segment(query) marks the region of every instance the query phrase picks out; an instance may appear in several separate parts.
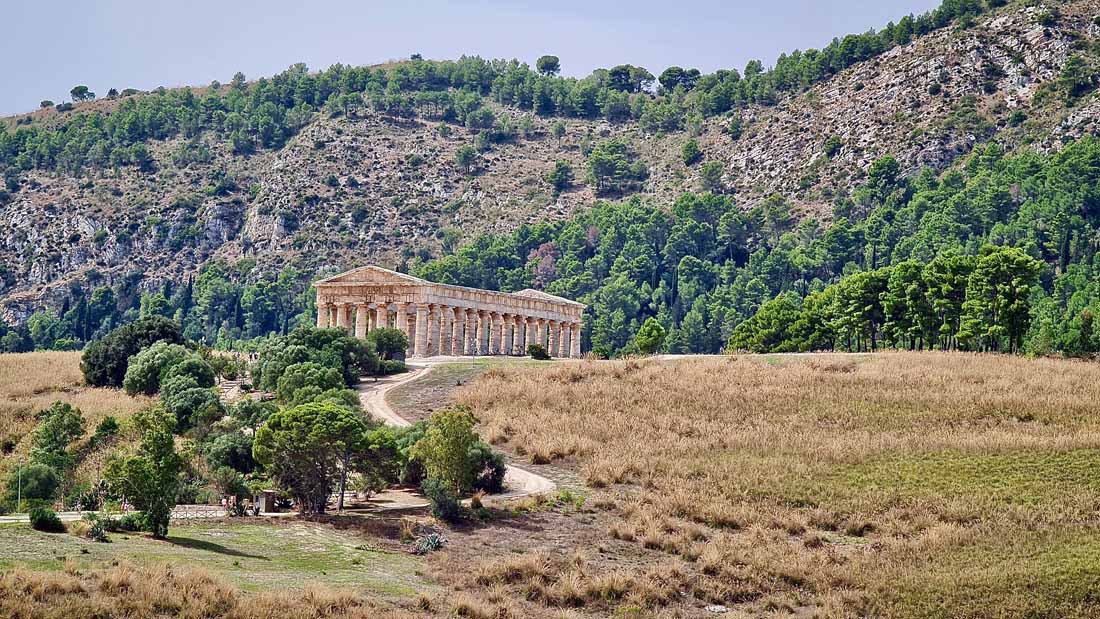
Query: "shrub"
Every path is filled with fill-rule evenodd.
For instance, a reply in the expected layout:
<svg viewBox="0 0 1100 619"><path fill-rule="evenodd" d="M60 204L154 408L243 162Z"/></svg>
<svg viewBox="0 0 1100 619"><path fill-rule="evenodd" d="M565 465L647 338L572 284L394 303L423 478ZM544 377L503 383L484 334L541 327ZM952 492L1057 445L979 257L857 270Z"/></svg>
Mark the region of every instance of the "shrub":
<svg viewBox="0 0 1100 619"><path fill-rule="evenodd" d="M89 442L90 447L95 448L108 442L118 434L120 427L116 418L112 416L105 416L97 426Z"/></svg>
<svg viewBox="0 0 1100 619"><path fill-rule="evenodd" d="M246 426L254 430L260 426L269 417L277 410L277 406L272 402L264 402L249 398L241 400L234 405L231 412L232 416Z"/></svg>
<svg viewBox="0 0 1100 619"><path fill-rule="evenodd" d="M503 455L499 452L493 451L488 445L478 440L469 452L470 468L474 476L472 487L474 491L482 491L492 494L501 493L504 488L504 480L506 472L506 466Z"/></svg>
<svg viewBox="0 0 1100 619"><path fill-rule="evenodd" d="M143 512L132 512L115 519L107 519L106 524L107 530L113 532L147 532L152 530Z"/></svg>
<svg viewBox="0 0 1100 619"><path fill-rule="evenodd" d="M682 146L682 159L685 165L692 165L702 159L703 155L698 143L695 139L690 139Z"/></svg>
<svg viewBox="0 0 1100 619"><path fill-rule="evenodd" d="M83 535L92 541L105 543L110 541L107 535L106 525L106 520L102 519L97 514L88 513L83 516L83 520L87 525L87 531Z"/></svg>
<svg viewBox="0 0 1100 619"><path fill-rule="evenodd" d="M128 394L142 393L148 395L156 394L160 389L162 380L166 375L170 368L188 358L192 353L183 346L162 341L158 342L142 350L131 358L128 363L128 367L123 380L123 385Z"/></svg>
<svg viewBox="0 0 1100 619"><path fill-rule="evenodd" d="M176 398L183 392L193 389L201 389L194 377L186 375L180 375L166 380L162 382L160 393L161 402L167 402Z"/></svg>
<svg viewBox="0 0 1100 619"><path fill-rule="evenodd" d="M64 525L53 510L43 507L39 507L32 510L29 515L31 527L36 530L51 533L63 533L66 529Z"/></svg>
<svg viewBox="0 0 1100 619"><path fill-rule="evenodd" d="M367 337L367 341L373 344L375 350L382 360L391 360L396 356L403 355L408 347L408 339L405 333L395 328L386 327L372 330Z"/></svg>
<svg viewBox="0 0 1100 619"><path fill-rule="evenodd" d="M421 555L441 549L448 541L445 537L437 533L431 533L417 538L414 545L414 552Z"/></svg>
<svg viewBox="0 0 1100 619"><path fill-rule="evenodd" d="M14 501L20 497L25 501L32 500L50 501L54 499L61 482L61 478L54 469L47 465L39 463L33 463L11 473L8 482L8 492L10 499Z"/></svg>
<svg viewBox="0 0 1100 619"><path fill-rule="evenodd" d="M572 184L574 179L574 173L571 164L565 160L558 160L553 169L547 176L547 180L555 190L559 192L569 188Z"/></svg>
<svg viewBox="0 0 1100 619"><path fill-rule="evenodd" d="M221 418L224 414L224 409L217 395L212 389L198 387L183 390L164 399L164 409L176 418L176 432L184 432L192 427L209 425Z"/></svg>
<svg viewBox="0 0 1100 619"><path fill-rule="evenodd" d="M479 441L474 429L476 420L467 409L460 407L434 412L429 420L423 437L416 442L409 451L410 457L423 462L428 478L443 482L455 494L469 492L476 474L471 468L470 452Z"/></svg>
<svg viewBox="0 0 1100 619"><path fill-rule="evenodd" d="M403 361L397 360L385 360L380 362L379 369L379 375L387 375L403 373L407 371L407 366Z"/></svg>
<svg viewBox="0 0 1100 619"><path fill-rule="evenodd" d="M432 516L447 522L456 522L462 519L463 512L462 507L458 500L456 495L451 489L449 484L439 479L433 478L427 478L421 485L421 490L430 503L430 512Z"/></svg>
<svg viewBox="0 0 1100 619"><path fill-rule="evenodd" d="M598 196L610 193L622 193L639 189L648 177L648 170L635 151L622 141L613 139L597 145L588 156L588 179Z"/></svg>
<svg viewBox="0 0 1100 619"><path fill-rule="evenodd" d="M311 327L300 327L286 336L270 338L261 348L259 361L251 368L256 387L266 391L275 391L279 380L286 368L297 363L312 362L336 368L342 372L346 385L351 386L357 383L362 375L377 372L378 356L370 343L350 335L341 329L319 329Z"/></svg>
<svg viewBox="0 0 1100 619"><path fill-rule="evenodd" d="M279 401L293 405L301 404L311 399L304 396L301 392L319 393L334 389L341 389L346 386L341 372L335 368L323 366L313 362L305 362L291 365L287 367L277 381L276 396Z"/></svg>
<svg viewBox="0 0 1100 619"><path fill-rule="evenodd" d="M149 316L116 329L103 338L89 344L82 355L81 368L87 383L94 386L121 387L126 373L130 357L158 341L178 344L184 342L179 325L173 321L161 316Z"/></svg>
<svg viewBox="0 0 1100 619"><path fill-rule="evenodd" d="M732 116L724 129L727 135L729 135L731 139L736 140L742 136L743 132L743 123L741 118L738 114L737 116Z"/></svg>
<svg viewBox="0 0 1100 619"><path fill-rule="evenodd" d="M656 318L651 317L646 320L635 336L634 342L638 351L643 354L653 354L659 350L665 340L667 333L664 328Z"/></svg>
<svg viewBox="0 0 1100 619"><path fill-rule="evenodd" d="M709 161L700 166L700 182L703 190L713 193L722 193L724 189L722 178L724 171L722 164L717 161Z"/></svg>
<svg viewBox="0 0 1100 619"><path fill-rule="evenodd" d="M48 465L57 471L65 471L74 464L74 456L68 452L69 445L84 434L85 428L84 421L80 410L64 402L56 401L46 410L39 414L41 419L33 434L30 456L32 462Z"/></svg>
<svg viewBox="0 0 1100 619"><path fill-rule="evenodd" d="M532 344L527 347L527 355L536 360L549 360L551 357L544 346L540 344Z"/></svg>
<svg viewBox="0 0 1100 619"><path fill-rule="evenodd" d="M182 376L189 376L195 379L196 383L201 387L213 387L216 383L216 375L212 366L206 361L196 354L192 355L167 368L163 376L162 382L168 380Z"/></svg>
<svg viewBox="0 0 1100 619"><path fill-rule="evenodd" d="M241 431L237 430L218 434L202 444L201 448L207 464L212 470L216 470L220 467L228 467L233 470L248 473L255 469L255 462L252 455L252 438Z"/></svg>

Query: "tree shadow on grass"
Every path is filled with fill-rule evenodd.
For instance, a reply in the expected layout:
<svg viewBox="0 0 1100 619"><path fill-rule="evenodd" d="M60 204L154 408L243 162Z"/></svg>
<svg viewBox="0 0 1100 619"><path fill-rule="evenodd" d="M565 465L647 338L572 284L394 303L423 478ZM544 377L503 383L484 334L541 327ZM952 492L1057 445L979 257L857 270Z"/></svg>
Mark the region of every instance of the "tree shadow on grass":
<svg viewBox="0 0 1100 619"><path fill-rule="evenodd" d="M191 538L175 537L170 536L164 540L173 545L200 551L209 552L244 558L257 559L270 561L270 557L262 555L251 554L224 546L213 542Z"/></svg>

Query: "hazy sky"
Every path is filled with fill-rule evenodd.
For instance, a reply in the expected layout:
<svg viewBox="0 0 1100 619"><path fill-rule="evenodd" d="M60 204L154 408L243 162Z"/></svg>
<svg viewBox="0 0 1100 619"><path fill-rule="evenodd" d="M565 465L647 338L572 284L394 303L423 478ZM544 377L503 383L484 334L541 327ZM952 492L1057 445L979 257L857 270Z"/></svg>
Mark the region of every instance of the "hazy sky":
<svg viewBox="0 0 1100 619"><path fill-rule="evenodd" d="M316 70L337 63L359 65L406 57L416 51L431 59L454 58L464 53L532 61L544 52L559 55L565 75L586 76L593 68L628 63L644 66L656 74L671 64L708 70L741 66L757 57L769 65L781 51L826 45L834 36L880 27L911 12L920 13L937 6L940 0L637 0L619 3L590 0L448 2L437 0L399 2L282 0L54 0L47 2L0 0L0 20L5 34L0 39L0 56L5 62L0 93L0 115L30 111L43 99L65 101L72 85L85 84L102 97L110 87L148 90L158 86L203 85L215 79L225 82L239 69L250 78L271 75L298 61Z"/></svg>

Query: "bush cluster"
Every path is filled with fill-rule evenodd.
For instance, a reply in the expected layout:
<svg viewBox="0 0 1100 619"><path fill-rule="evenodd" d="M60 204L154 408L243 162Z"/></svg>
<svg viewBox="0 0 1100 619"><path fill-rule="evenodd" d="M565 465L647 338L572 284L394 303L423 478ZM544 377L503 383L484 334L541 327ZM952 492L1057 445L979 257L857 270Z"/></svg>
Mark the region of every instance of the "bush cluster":
<svg viewBox="0 0 1100 619"><path fill-rule="evenodd" d="M29 515L31 527L36 530L44 532L55 533L61 533L66 531L65 525L53 510L45 507L36 507L30 511Z"/></svg>

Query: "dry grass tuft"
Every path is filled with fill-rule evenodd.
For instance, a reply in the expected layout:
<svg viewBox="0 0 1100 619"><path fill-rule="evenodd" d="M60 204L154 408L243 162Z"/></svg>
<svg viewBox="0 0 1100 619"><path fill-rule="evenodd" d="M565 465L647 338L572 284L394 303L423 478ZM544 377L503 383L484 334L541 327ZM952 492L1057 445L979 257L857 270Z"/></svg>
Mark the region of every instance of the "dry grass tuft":
<svg viewBox="0 0 1100 619"><path fill-rule="evenodd" d="M60 572L36 572L20 568L0 573L0 616L51 619L110 619L128 617L170 617L244 619L275 619L285 617L297 617L309 619L364 619L376 617L403 618L413 616L398 609L386 607L351 592L313 587L299 593L261 593L244 596L236 589L201 569L179 569L165 565L137 567L129 564L121 564L110 568L81 570L71 566Z"/></svg>
<svg viewBox="0 0 1100 619"><path fill-rule="evenodd" d="M548 606L579 608L656 608L685 598L742 606L746 611L832 616L939 616L937 599L950 599L952 617L1041 615L1075 617L1100 616L1100 602L1088 591L1100 578L1100 557L1063 552L1069 541L1095 534L1100 495L1100 365L1079 362L961 354L891 353L874 356L816 355L565 364L497 369L457 393L459 402L472 406L492 436L537 463L567 459L593 488L608 488L598 501L617 517L605 530L608 542L668 556L660 566L641 563L618 571L525 558L479 571L472 586L501 587ZM1049 597L1029 600L1011 593L1017 586L1042 591ZM1023 545L1039 531L1043 541Z"/></svg>

